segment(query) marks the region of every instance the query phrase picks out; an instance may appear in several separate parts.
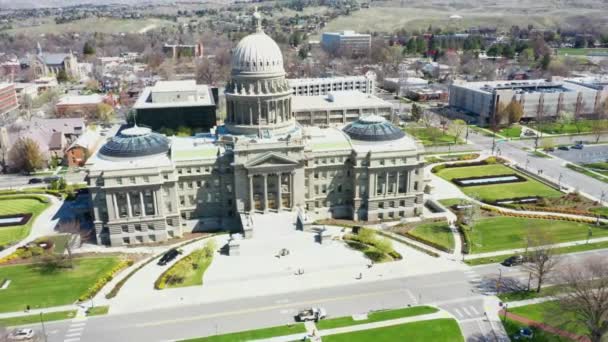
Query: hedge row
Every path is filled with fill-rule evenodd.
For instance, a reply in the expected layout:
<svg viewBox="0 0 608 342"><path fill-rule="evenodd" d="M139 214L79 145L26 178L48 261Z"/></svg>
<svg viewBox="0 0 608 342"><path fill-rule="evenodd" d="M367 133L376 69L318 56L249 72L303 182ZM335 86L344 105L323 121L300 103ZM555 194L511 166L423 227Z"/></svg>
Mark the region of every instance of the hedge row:
<svg viewBox="0 0 608 342"><path fill-rule="evenodd" d="M481 207L482 210L498 213L504 216L514 217L518 217L534 219L538 219L557 220L573 222L584 223L592 224L596 222L596 219L591 217L585 218L579 218L560 216L556 215L542 214L531 214L519 213L497 209L499 208L483 205Z"/></svg>
<svg viewBox="0 0 608 342"><path fill-rule="evenodd" d="M472 244L471 241L470 237L463 224L457 224L457 228L459 233L461 237L461 249L463 254L470 254L470 249Z"/></svg>
<svg viewBox="0 0 608 342"><path fill-rule="evenodd" d="M527 206L521 209L527 210L559 213L575 215L584 216L597 217L598 215L591 212L586 211L582 210L571 209L557 208L549 207L531 206ZM599 215L600 217L604 218L608 218L608 215Z"/></svg>
<svg viewBox="0 0 608 342"><path fill-rule="evenodd" d="M87 300L95 296L106 284L112 280L114 276L123 269L128 267L133 264L133 260L123 260L108 272L104 275L99 278L84 294L79 297L80 302Z"/></svg>
<svg viewBox="0 0 608 342"><path fill-rule="evenodd" d="M453 253L453 249L444 246L436 243L414 235L408 232L407 232L402 235L419 242L427 245L433 248L449 253Z"/></svg>
<svg viewBox="0 0 608 342"><path fill-rule="evenodd" d="M495 164L499 163L503 164L507 162L505 159L498 157L489 157L484 160L475 162L471 162L451 163L441 164L436 166L431 169L431 172L436 173L441 170L448 168L468 167L475 166L479 166Z"/></svg>

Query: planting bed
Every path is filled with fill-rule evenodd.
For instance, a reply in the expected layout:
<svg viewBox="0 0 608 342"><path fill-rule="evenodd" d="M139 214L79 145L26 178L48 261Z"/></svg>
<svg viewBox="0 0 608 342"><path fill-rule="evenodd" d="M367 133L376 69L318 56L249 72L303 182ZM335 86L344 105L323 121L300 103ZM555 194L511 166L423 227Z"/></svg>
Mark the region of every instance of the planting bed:
<svg viewBox="0 0 608 342"><path fill-rule="evenodd" d="M501 184L523 182L528 181L523 177L517 174L505 174L503 175L497 175L477 177L457 178L453 178L452 182L459 186L464 187L472 186L491 185Z"/></svg>
<svg viewBox="0 0 608 342"><path fill-rule="evenodd" d="M0 216L0 227L11 226L15 226L24 225L28 223L32 216L32 214L30 213L23 213L25 214L20 214L8 215Z"/></svg>

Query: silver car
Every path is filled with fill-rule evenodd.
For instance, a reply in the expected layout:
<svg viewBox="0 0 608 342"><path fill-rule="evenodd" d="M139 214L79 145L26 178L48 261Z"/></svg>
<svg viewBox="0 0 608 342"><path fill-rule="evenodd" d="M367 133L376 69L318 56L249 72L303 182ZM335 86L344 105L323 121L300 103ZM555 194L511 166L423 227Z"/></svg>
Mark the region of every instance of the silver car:
<svg viewBox="0 0 608 342"><path fill-rule="evenodd" d="M8 336L8 340L11 341L31 341L33 340L35 336L35 332L33 329L27 328L23 328L19 329L16 329L11 332Z"/></svg>

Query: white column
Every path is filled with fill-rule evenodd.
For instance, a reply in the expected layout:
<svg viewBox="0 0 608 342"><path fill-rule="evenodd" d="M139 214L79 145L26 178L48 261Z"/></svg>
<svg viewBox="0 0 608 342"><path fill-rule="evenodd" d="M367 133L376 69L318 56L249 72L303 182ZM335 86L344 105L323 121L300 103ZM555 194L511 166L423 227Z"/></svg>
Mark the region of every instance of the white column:
<svg viewBox="0 0 608 342"><path fill-rule="evenodd" d="M400 179L399 174L400 176L400 172L399 169L396 173L396 187L395 191L398 195L400 193L399 189L400 187L400 182L399 184Z"/></svg>
<svg viewBox="0 0 608 342"><path fill-rule="evenodd" d="M117 201L116 194L112 194L113 204L112 202L114 209L114 219L118 219L120 216L120 212L118 210L118 205Z"/></svg>
<svg viewBox="0 0 608 342"><path fill-rule="evenodd" d="M268 187L267 180L268 176L267 174L263 174L263 184L264 202L264 212L267 212L268 208Z"/></svg>
<svg viewBox="0 0 608 342"><path fill-rule="evenodd" d="M140 191L139 193L140 201L140 216L146 216L145 212L144 199L143 192Z"/></svg>
<svg viewBox="0 0 608 342"><path fill-rule="evenodd" d="M289 183L290 197L290 208L293 210L295 208L294 197L294 172L291 172L290 175Z"/></svg>
<svg viewBox="0 0 608 342"><path fill-rule="evenodd" d="M132 217L132 210L130 198L130 194L128 191L126 194L127 201L128 217Z"/></svg>
<svg viewBox="0 0 608 342"><path fill-rule="evenodd" d="M277 207L278 211L281 211L282 207L282 196L281 181L282 175L281 173L277 173L277 183L278 185L277 190L278 202Z"/></svg>
<svg viewBox="0 0 608 342"><path fill-rule="evenodd" d="M249 179L249 208L250 212L253 212L255 208L254 202L253 185L253 177L250 173L250 175L248 175Z"/></svg>
<svg viewBox="0 0 608 342"><path fill-rule="evenodd" d="M157 196L157 191L153 191L153 195L154 213L155 216L159 215L160 209L162 209L160 205L159 204L158 197L160 196Z"/></svg>
<svg viewBox="0 0 608 342"><path fill-rule="evenodd" d="M406 192L410 192L411 190L411 172L412 172L411 170L407 173L406 186Z"/></svg>
<svg viewBox="0 0 608 342"><path fill-rule="evenodd" d="M389 171L385 172L385 181L384 196L387 196L388 192L389 180L389 172L387 172Z"/></svg>

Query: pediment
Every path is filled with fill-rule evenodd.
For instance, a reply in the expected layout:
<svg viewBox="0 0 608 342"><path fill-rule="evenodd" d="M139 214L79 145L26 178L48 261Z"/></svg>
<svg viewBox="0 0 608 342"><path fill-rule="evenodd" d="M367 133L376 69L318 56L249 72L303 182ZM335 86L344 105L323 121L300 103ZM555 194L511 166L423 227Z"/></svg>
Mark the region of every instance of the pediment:
<svg viewBox="0 0 608 342"><path fill-rule="evenodd" d="M273 153L267 153L252 160L245 164L245 167L249 168L256 167L270 167L291 166L295 166L299 165L298 161L289 158L279 154Z"/></svg>

